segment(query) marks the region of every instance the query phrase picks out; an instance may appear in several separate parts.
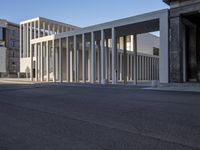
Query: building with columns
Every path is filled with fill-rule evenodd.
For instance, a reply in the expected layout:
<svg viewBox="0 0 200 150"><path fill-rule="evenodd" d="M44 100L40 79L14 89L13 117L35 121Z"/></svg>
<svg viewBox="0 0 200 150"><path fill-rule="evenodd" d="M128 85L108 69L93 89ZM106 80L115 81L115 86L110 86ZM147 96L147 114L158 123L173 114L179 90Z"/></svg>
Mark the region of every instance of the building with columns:
<svg viewBox="0 0 200 150"><path fill-rule="evenodd" d="M159 10L161 11L152 12L140 15L122 19L88 27L82 28L42 18L31 19L20 23L20 58L20 71L30 77L31 81L51 82L98 83L103 83L108 82L113 84L122 83L127 84L128 82L136 84L139 82L155 80L159 80L163 83L169 83L168 48L168 10ZM159 30L160 37L150 34L150 32L154 32Z"/></svg>

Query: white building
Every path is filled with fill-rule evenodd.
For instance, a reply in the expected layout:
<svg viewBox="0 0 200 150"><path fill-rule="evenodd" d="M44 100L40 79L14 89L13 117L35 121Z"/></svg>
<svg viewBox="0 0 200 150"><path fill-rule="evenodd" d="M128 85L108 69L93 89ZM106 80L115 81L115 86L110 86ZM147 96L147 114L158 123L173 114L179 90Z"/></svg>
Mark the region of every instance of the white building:
<svg viewBox="0 0 200 150"><path fill-rule="evenodd" d="M20 72L28 75L32 81L61 82L65 81L79 83L77 82L102 83L108 81L114 84L118 82L132 82L136 83L139 81L159 80L162 82L168 82L168 66L165 65L169 61L164 57L168 57L168 34L165 29L168 28L166 21L168 17L168 11L166 10L159 11L132 17L93 26L82 28L58 22L43 18L37 18L24 21L20 23ZM155 31L160 31L160 39L154 35L149 33ZM159 56L164 59L161 63Z"/></svg>

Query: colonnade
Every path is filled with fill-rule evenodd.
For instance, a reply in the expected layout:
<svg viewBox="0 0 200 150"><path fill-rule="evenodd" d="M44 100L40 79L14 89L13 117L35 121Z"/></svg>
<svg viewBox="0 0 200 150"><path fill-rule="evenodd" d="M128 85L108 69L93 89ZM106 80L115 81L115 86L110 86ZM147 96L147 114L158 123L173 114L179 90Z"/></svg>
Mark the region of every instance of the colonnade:
<svg viewBox="0 0 200 150"><path fill-rule="evenodd" d="M42 81L50 82L48 81L57 82L69 82L80 83L78 82L87 83L85 82L94 83L99 83L104 84L105 82L109 82L115 84L118 82L133 82L137 85L137 81L153 80L157 80L159 77L159 57L145 54L141 54L137 52L137 36L134 36L134 41L132 41L134 49L133 51L127 51L126 44L124 44L124 50L119 49L117 41L116 31L114 27L111 30L111 37L106 36L105 30L98 31L99 37L96 32L85 33L76 35L63 37L56 39L49 40L45 40L39 43L33 43L31 47L32 50L31 57L32 66L30 75L32 81L34 80L44 82Z"/></svg>

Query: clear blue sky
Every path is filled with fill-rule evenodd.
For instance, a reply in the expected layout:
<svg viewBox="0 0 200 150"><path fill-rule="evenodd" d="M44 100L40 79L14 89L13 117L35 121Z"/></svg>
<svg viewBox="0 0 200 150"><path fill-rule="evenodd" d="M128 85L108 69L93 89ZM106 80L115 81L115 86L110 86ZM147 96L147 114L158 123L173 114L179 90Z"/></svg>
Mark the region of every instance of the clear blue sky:
<svg viewBox="0 0 200 150"><path fill-rule="evenodd" d="M132 16L143 13L157 10L167 8L169 7L161 1L163 0L2 0L1 5L0 14L0 18L8 20L12 22L18 23L21 21L31 18L40 16L43 17L63 22L83 27L96 24L118 19L126 17Z"/></svg>

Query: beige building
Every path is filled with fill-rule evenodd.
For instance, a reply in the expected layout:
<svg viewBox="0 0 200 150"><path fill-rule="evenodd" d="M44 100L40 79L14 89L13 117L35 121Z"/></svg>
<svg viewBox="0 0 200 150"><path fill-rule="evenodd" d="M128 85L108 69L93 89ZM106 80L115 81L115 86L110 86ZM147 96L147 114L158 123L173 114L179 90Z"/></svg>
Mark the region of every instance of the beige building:
<svg viewBox="0 0 200 150"><path fill-rule="evenodd" d="M20 58L19 53L19 25L7 21L2 19L0 19L0 77L17 77L17 74L19 71L20 64L19 63Z"/></svg>

